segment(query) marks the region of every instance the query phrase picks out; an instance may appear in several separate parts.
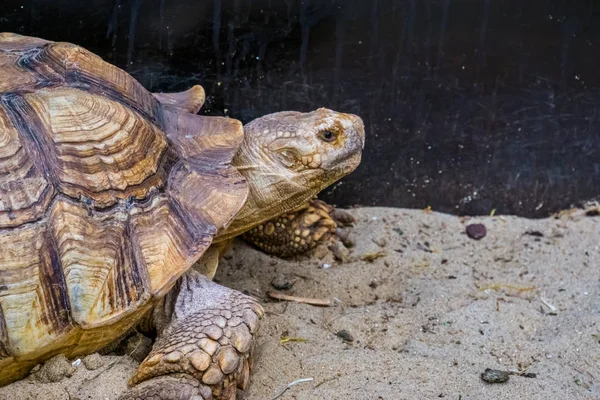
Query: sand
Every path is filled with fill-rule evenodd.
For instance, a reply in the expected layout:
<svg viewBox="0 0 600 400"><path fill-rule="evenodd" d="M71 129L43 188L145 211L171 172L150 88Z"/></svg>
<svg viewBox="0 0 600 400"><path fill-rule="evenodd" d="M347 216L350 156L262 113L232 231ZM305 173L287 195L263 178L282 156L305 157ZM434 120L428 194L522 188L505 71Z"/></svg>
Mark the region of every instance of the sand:
<svg viewBox="0 0 600 400"><path fill-rule="evenodd" d="M241 398L267 400L275 398L287 385L299 379L313 379L290 387L279 399L573 399L600 399L600 217L578 210L547 219L533 220L507 216L464 218L433 212L385 208L364 208L351 210L358 220L354 232L357 242L347 263L335 262L331 253L287 261L267 256L240 242L226 256L216 278L219 282L259 297L267 311L260 334L251 385ZM33 376L0 389L0 399L115 399L126 387L126 381L137 365L129 356L102 356L98 369L88 370L83 363L75 367L73 375L54 383L40 383ZM269 300L265 295L274 279L294 284L292 288L281 292L291 295L331 300L335 306L325 307ZM514 372L505 383L485 383L480 377L486 368ZM484 223L488 235L479 241L464 234L467 224Z"/></svg>

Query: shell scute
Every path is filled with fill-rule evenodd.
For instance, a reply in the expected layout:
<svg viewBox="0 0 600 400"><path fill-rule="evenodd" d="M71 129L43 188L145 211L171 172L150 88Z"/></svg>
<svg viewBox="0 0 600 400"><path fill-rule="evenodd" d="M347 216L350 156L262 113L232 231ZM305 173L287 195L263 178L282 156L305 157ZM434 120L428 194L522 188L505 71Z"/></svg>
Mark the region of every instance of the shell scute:
<svg viewBox="0 0 600 400"><path fill-rule="evenodd" d="M11 230L0 230L0 243L10 243L10 247L0 252L0 305L3 317L3 324L6 328L6 345L13 357L34 352L41 347L52 347L72 326L70 315L70 306L67 296L67 291L54 245L45 224L29 224L20 228Z"/></svg>
<svg viewBox="0 0 600 400"><path fill-rule="evenodd" d="M162 187L164 180L164 171L159 171L161 158L167 147L166 137L158 127L130 108L104 97L73 88L42 89L23 98L31 108L29 120L38 119L36 135L41 138L45 152L46 166L57 179L57 184L61 192L73 198L85 197L93 200L96 206L103 207L111 206L120 200L128 198L144 198L152 188Z"/></svg>
<svg viewBox="0 0 600 400"><path fill-rule="evenodd" d="M57 42L47 45L35 58L35 68L43 69L49 66L66 80L70 86L79 87L86 90L98 93L123 103L137 111L157 124L159 116L159 103L143 86L127 73L121 69L104 61L98 56L79 46L68 43Z"/></svg>
<svg viewBox="0 0 600 400"><path fill-rule="evenodd" d="M106 212L89 212L79 204L61 197L54 204L49 214L48 224L52 235L55 239L57 252L68 291L73 321L84 329L99 325L130 308L137 308L140 302L148 301L145 297L147 276L140 267L131 244L128 225L129 215L126 209L120 208Z"/></svg>
<svg viewBox="0 0 600 400"><path fill-rule="evenodd" d="M38 165L36 165L27 150L26 145L21 139L17 130L0 103L0 229L17 226L42 218L55 192L53 188L43 175Z"/></svg>

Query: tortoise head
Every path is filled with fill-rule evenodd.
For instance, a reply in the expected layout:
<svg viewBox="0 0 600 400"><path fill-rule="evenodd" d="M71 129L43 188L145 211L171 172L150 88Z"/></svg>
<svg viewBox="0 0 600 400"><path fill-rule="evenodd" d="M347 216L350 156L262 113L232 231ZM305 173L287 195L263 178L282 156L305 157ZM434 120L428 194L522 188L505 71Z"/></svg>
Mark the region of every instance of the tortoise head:
<svg viewBox="0 0 600 400"><path fill-rule="evenodd" d="M234 236L267 220L293 210L336 181L354 171L360 162L365 140L364 122L357 116L321 108L307 113L287 111L270 114L259 118L244 126L244 141L234 160L234 164L247 180L250 187L250 195L245 206L228 231L228 236Z"/></svg>
<svg viewBox="0 0 600 400"><path fill-rule="evenodd" d="M285 180L291 180L313 190L320 191L356 169L360 162L365 139L364 124L359 116L341 113L323 108L314 111L306 113L285 111L267 115L252 121L244 127L244 143L234 162L241 166L246 161L258 161L261 172L274 174Z"/></svg>

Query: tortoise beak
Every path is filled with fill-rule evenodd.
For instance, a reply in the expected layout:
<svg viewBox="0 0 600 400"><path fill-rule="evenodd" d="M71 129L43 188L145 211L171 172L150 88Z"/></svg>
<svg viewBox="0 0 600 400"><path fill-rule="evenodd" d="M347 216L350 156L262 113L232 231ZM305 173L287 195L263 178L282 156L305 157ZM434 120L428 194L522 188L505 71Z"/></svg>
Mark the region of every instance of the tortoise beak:
<svg viewBox="0 0 600 400"><path fill-rule="evenodd" d="M346 120L347 132L347 138L341 150L337 155L335 159L330 160L330 166L325 168L331 168L331 174L333 182L353 172L360 164L365 144L365 127L362 119L356 115L352 114L343 114Z"/></svg>
<svg viewBox="0 0 600 400"><path fill-rule="evenodd" d="M349 119L351 120L354 128L358 135L359 139L361 143L361 149L364 150L365 144L365 128L363 120L358 116L353 114L348 114Z"/></svg>
<svg viewBox="0 0 600 400"><path fill-rule="evenodd" d="M366 142L365 135L365 128L363 120L359 117L357 115L356 119L357 119L355 123L356 128L359 134L360 139L362 143L362 150L364 150L365 146L365 140Z"/></svg>

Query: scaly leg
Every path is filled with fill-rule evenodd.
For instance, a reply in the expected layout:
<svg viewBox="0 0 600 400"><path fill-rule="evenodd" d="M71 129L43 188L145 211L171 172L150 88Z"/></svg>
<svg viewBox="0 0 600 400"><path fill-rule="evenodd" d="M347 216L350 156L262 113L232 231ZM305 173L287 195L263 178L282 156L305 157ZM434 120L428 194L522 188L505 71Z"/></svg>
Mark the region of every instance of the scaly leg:
<svg viewBox="0 0 600 400"><path fill-rule="evenodd" d="M230 246L233 241L231 238L222 242L217 243L213 243L205 252L200 259L194 264L193 269L212 280L217 270L219 262L222 256L226 253Z"/></svg>
<svg viewBox="0 0 600 400"><path fill-rule="evenodd" d="M256 227L242 235L243 239L267 253L282 257L289 257L310 251L320 244L333 240L338 236L347 236L345 228L355 222L353 216L346 212L336 209L322 201L315 199L310 201L294 212L280 216Z"/></svg>
<svg viewBox="0 0 600 400"><path fill-rule="evenodd" d="M262 307L253 299L241 293L214 283L197 271L191 270L181 279L172 310L172 318L170 324L160 332L152 351L141 364L129 383L133 386L120 400L148 399L159 400L236 400L237 388L244 389L247 385L252 362L251 357L255 341L254 337L263 313Z"/></svg>

